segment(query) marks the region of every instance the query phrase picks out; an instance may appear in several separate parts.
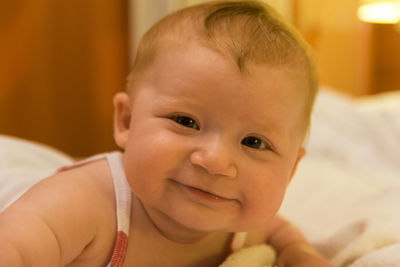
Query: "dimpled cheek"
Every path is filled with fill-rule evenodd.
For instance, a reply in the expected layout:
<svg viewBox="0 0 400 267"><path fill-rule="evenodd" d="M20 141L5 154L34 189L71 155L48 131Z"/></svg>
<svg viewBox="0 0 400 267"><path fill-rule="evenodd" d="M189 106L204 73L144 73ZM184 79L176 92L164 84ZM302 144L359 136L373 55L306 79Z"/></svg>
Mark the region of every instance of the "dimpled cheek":
<svg viewBox="0 0 400 267"><path fill-rule="evenodd" d="M265 205L254 205L250 208L244 211L243 214L243 218L247 218L243 221L247 224L245 227L250 228L254 227L256 228L261 227L267 223L276 213L277 209L273 208L270 203L263 204Z"/></svg>
<svg viewBox="0 0 400 267"><path fill-rule="evenodd" d="M160 130L155 129L153 133L145 135L132 135L130 140L128 149L125 152L125 164L127 171L128 180L137 183L138 185L166 179L175 170L181 165L185 157L184 150L173 134L164 133ZM157 186L151 184L148 186Z"/></svg>
<svg viewBox="0 0 400 267"><path fill-rule="evenodd" d="M284 190L281 188L277 188L273 189L266 187L259 187L256 193L254 191L245 199L243 199L242 206L242 210L241 215L244 220L242 221L248 224L248 226L261 227L267 223L278 211L282 202L284 194Z"/></svg>
<svg viewBox="0 0 400 267"><path fill-rule="evenodd" d="M179 141L174 138L173 134L164 132L164 131L156 129L147 131L143 131L146 133L134 137L135 140L132 145L132 150L134 150L135 160L140 161L142 166L151 167L157 164L161 164L169 158L167 157L176 157L179 152Z"/></svg>

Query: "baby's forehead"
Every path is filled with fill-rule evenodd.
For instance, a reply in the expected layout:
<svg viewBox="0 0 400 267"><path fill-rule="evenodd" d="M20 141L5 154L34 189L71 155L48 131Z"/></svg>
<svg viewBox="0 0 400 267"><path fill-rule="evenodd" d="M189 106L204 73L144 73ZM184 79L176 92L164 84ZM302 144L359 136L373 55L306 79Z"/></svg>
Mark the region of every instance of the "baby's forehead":
<svg viewBox="0 0 400 267"><path fill-rule="evenodd" d="M206 82L213 84L233 83L239 85L240 90L251 93L251 88L257 88L261 90L264 88L273 87L277 90L287 90L297 95L302 100L308 88L308 83L307 74L302 67L285 64L280 64L265 62L260 63L251 61L247 62L244 68L240 69L232 59L219 51L197 42L188 42L183 46L168 45L160 50L149 70L146 80L151 83L157 83L157 86L162 86L166 83L170 83L175 86L181 88L179 93L184 95L186 93L185 88L190 88L199 84L203 85ZM200 87L199 92L204 91Z"/></svg>
<svg viewBox="0 0 400 267"><path fill-rule="evenodd" d="M260 81L266 84L273 82L270 70L274 70L280 73L283 80L296 79L297 91L303 95L308 89L308 74L305 68L300 64L268 62L258 61L249 59L240 68L234 58L213 46L209 46L207 42L203 42L199 39L188 38L180 40L179 36L175 37L169 36L162 40L153 59L153 61L148 67L147 73L157 73L147 80L158 79L163 76L168 77L173 75L179 66L182 70L181 75L190 75L190 72L196 72L198 80L205 79L201 74L211 66L219 66L222 72L215 72L212 78L219 79L223 79L227 74L244 80L249 83L259 83Z"/></svg>
<svg viewBox="0 0 400 267"><path fill-rule="evenodd" d="M154 59L161 54L165 53L169 53L174 50L180 49L181 51L190 50L196 48L203 48L210 49L226 59L229 62L237 66L243 74L250 73L252 69L264 66L271 66L282 69L294 70L306 73L307 71L307 60L301 55L294 50L289 60L280 60L278 55L268 57L264 54L271 53L271 51L259 51L265 56L257 57L255 53L252 55L241 55L223 43L233 42L227 37L220 37L218 40L207 38L193 30L184 33L180 32L180 33L167 34L160 36L157 42L157 48L155 48Z"/></svg>

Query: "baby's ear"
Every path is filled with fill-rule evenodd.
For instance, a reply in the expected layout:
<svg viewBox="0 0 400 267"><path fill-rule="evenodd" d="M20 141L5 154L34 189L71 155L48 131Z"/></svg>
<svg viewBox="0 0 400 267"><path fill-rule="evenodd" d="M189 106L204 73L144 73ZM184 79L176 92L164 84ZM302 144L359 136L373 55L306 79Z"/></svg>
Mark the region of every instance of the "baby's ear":
<svg viewBox="0 0 400 267"><path fill-rule="evenodd" d="M113 100L114 108L114 138L116 143L120 148L124 149L128 140L130 126L131 114L131 100L129 96L124 92L120 92L115 95Z"/></svg>

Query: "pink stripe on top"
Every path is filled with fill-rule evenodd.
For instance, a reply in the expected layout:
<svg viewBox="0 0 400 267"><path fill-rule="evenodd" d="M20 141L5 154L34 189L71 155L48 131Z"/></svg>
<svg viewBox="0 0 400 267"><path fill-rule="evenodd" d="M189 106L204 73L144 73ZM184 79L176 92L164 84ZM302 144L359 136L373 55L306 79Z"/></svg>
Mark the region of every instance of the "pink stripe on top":
<svg viewBox="0 0 400 267"><path fill-rule="evenodd" d="M127 250L130 221L131 203L131 190L126 178L122 162L122 154L118 152L107 154L107 158L110 168L113 179L114 185L114 189L116 196L117 224L117 236L115 245L112 257L110 262L108 266L113 267L122 267L124 262Z"/></svg>

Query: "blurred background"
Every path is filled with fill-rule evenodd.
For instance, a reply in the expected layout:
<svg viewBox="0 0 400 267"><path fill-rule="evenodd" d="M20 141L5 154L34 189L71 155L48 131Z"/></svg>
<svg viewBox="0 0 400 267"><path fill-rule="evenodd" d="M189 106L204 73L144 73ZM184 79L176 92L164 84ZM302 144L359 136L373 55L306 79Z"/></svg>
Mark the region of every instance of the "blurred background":
<svg viewBox="0 0 400 267"><path fill-rule="evenodd" d="M171 11L202 1L180 0L121 0L115 1L93 0L1 0L0 5L0 134L10 135L48 144L73 156L80 157L116 149L112 135L112 96L125 88L125 79L133 59L138 41L143 33L156 21ZM319 67L321 85L356 97L400 90L400 1L344 0L327 1L315 0L264 0L276 8L300 30L314 49Z"/></svg>

